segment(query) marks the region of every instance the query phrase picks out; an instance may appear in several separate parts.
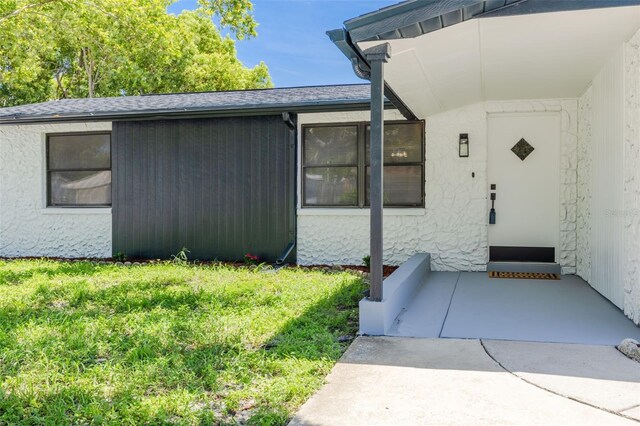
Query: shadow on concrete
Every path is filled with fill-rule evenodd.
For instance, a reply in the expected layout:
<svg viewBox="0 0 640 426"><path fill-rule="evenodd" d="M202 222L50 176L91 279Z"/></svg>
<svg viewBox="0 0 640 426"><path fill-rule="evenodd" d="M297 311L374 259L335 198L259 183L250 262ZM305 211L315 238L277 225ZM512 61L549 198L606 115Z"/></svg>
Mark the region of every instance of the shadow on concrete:
<svg viewBox="0 0 640 426"><path fill-rule="evenodd" d="M374 337L359 337L356 344L352 345L341 359L339 363L422 369L468 371L501 372L505 370L516 373L529 373L556 376L577 377L608 381L627 382L637 384L640 393L640 364L627 358L613 347L598 345L585 345L469 339Z"/></svg>
<svg viewBox="0 0 640 426"><path fill-rule="evenodd" d="M352 345L327 378L328 383L302 407L291 425L317 425L356 424L360 425L413 424L630 424L640 419L633 410L640 394L640 365L620 356L613 347L511 342L497 342L468 339L428 339L385 337L360 337ZM510 370L515 367L526 372Z"/></svg>

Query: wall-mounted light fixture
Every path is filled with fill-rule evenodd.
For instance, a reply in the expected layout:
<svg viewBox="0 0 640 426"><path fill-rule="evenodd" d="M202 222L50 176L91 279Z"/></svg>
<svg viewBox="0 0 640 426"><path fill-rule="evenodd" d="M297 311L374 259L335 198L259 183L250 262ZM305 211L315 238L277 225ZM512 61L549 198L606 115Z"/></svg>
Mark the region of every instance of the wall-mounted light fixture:
<svg viewBox="0 0 640 426"><path fill-rule="evenodd" d="M459 134L459 157L469 157L469 139L468 134L464 133Z"/></svg>

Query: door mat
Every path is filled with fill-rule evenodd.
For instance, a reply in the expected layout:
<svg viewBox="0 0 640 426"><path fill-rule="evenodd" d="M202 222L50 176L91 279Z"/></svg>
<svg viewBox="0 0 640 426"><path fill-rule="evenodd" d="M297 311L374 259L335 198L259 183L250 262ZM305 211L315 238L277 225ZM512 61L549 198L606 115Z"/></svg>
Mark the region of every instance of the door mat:
<svg viewBox="0 0 640 426"><path fill-rule="evenodd" d="M560 275L555 273L548 273L526 272L508 272L490 271L488 273L490 278L495 278L518 279L527 279L550 280L561 280Z"/></svg>

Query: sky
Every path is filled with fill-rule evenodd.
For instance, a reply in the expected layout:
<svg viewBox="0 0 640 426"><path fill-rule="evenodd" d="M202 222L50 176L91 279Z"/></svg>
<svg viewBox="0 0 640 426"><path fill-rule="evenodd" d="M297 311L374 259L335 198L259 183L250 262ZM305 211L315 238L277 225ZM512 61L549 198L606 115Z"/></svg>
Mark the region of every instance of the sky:
<svg viewBox="0 0 640 426"><path fill-rule="evenodd" d="M259 25L257 30L258 36L254 38L237 42L238 57L247 66L252 67L262 60L267 64L275 87L360 83L365 82L356 77L352 70L350 63L331 42L325 32L331 29L341 28L345 20L400 2L397 0L253 0L254 8L254 16ZM197 0L180 0L168 8L170 13L178 13L183 10L195 8Z"/></svg>

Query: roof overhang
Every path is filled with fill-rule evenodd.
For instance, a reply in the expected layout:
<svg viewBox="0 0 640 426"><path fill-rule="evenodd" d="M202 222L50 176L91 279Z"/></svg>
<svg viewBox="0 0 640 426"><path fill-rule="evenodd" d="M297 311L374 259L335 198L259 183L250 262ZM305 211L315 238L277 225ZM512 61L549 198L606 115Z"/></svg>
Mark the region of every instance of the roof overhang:
<svg viewBox="0 0 640 426"><path fill-rule="evenodd" d="M448 27L474 18L508 16L525 15L565 11L629 6L639 4L640 2L633 0L454 0L410 0L392 6L345 21L345 28L349 33L352 41L356 43L364 41L381 40L389 40L403 38L412 38Z"/></svg>
<svg viewBox="0 0 640 426"><path fill-rule="evenodd" d="M241 107L191 108L177 110L169 109L163 110L131 111L126 112L118 111L105 111L89 113L64 113L41 115L32 115L5 117L0 117L0 125L30 124L64 122L107 121L126 121L174 119L207 118L270 115L276 115L284 113L311 113L334 112L363 111L370 109L370 103L367 99L358 101L345 101L340 103L326 102L284 104L267 107L263 105L250 105ZM391 101L385 100L385 109L397 109Z"/></svg>
<svg viewBox="0 0 640 426"><path fill-rule="evenodd" d="M370 75L370 66L366 60L361 50L354 46L347 31L342 29L328 31L327 34L331 40L351 62L355 74L360 78L368 80ZM387 100L392 103L407 120L417 120L417 116L414 113L402 100L391 87L389 84L385 83L384 90L384 94Z"/></svg>
<svg viewBox="0 0 640 426"><path fill-rule="evenodd" d="M328 33L339 49L354 63L358 63L361 68L368 65L361 55L365 49L384 42L391 44L393 55L385 67L385 82L404 105L421 118L449 109L484 100L495 100L576 97L581 95L592 79L616 50L640 28L640 0L412 0L346 21L345 28Z"/></svg>

